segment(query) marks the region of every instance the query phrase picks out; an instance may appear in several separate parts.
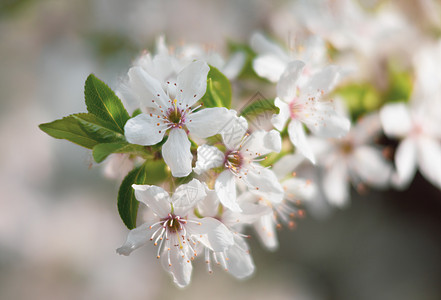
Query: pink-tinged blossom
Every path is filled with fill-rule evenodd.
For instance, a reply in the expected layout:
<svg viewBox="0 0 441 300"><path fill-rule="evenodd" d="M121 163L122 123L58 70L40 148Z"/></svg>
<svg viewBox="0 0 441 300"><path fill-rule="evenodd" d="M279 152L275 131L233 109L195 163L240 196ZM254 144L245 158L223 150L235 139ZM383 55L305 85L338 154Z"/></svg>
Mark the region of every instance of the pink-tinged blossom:
<svg viewBox="0 0 441 300"><path fill-rule="evenodd" d="M342 137L349 131L350 123L348 119L342 116L337 113L332 100L322 101L322 96L330 91L336 83L338 78L338 72L336 66L328 66L311 76L306 76L302 74L305 67L305 63L298 61L292 61L287 67L280 79L277 85L277 97L274 104L280 109L279 114L273 115L272 122L276 129L282 130L288 121L288 133L291 141L298 151L314 163L315 159L312 149L307 140L305 130L303 125L306 125L313 135L321 137Z"/></svg>
<svg viewBox="0 0 441 300"><path fill-rule="evenodd" d="M198 157L194 171L198 174L200 174L212 168L223 167L224 169L217 178L215 184L215 189L222 204L231 210L236 211L241 211L236 199L236 181L242 182L251 190L257 193L262 193L276 202L281 202L283 195L283 190L275 175L271 170L260 165L258 162L264 159L263 156L271 152L279 152L281 148L281 141L280 134L274 130L267 132L262 130L253 132L251 135L247 133L248 125L247 121L242 117L234 117L228 125L221 133L226 150L223 152L214 146L204 145L198 148Z"/></svg>
<svg viewBox="0 0 441 300"><path fill-rule="evenodd" d="M408 187L414 176L418 167L424 177L434 185L441 189L441 126L439 110L429 100L423 100L419 102L414 102L409 106L403 103L386 104L381 110L380 115L385 134L389 137L401 140L395 153L395 163L396 171L393 175L392 182L397 188L404 188Z"/></svg>
<svg viewBox="0 0 441 300"><path fill-rule="evenodd" d="M318 158L318 165L323 168L322 172L323 178L322 183L324 193L329 203L337 207L341 207L347 204L350 198L350 182L357 189L365 185L372 186L376 188L385 188L389 186L392 169L390 162L384 156L381 148L373 144L374 139L381 133L381 125L378 114L374 113L364 117L356 123L347 136L341 139L322 140L310 138L310 141L314 148Z"/></svg>

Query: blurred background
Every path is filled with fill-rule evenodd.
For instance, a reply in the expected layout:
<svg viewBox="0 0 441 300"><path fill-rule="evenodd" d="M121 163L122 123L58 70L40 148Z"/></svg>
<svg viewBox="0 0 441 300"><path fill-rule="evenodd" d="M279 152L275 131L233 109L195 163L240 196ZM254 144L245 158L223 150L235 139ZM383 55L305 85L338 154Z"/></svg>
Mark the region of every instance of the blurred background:
<svg viewBox="0 0 441 300"><path fill-rule="evenodd" d="M260 30L283 38L288 35L292 1L229 1L175 0L158 1L76 0L1 0L0 5L0 140L0 299L174 299L178 297L197 299L296 299L300 300L389 299L441 300L441 192L418 174L408 191L380 191L370 190L360 195L353 189L351 203L347 208L335 210L319 217L309 216L298 222L296 230L283 229L280 233L280 250L273 253L265 251L252 236L250 244L256 267L254 277L244 281L237 281L218 267L209 277L202 261L196 262L191 285L182 290L175 287L156 259L151 248L143 247L126 258L114 253L125 239L128 231L121 222L116 207L118 182L103 178L102 166L94 165L90 151L65 141L55 140L38 129L38 124L52 121L72 113L86 111L83 96L84 81L91 72L115 88L136 57L145 49L154 49L155 38L164 33L168 44L199 43L225 54L228 40L247 44L252 33ZM374 14L384 5L391 5L412 30L401 31L399 36L408 34L396 55L404 68L408 67L414 47L421 41L437 37L441 31L441 6L436 0L382 1L369 0L359 3L367 13ZM381 88L381 84L372 79L372 85Z"/></svg>

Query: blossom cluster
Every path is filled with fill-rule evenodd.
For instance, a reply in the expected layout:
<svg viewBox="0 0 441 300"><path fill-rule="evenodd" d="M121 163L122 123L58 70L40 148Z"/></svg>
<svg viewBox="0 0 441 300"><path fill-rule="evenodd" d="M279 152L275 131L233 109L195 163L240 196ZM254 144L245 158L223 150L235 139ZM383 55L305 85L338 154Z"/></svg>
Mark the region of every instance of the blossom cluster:
<svg viewBox="0 0 441 300"><path fill-rule="evenodd" d="M272 251L278 248L277 229L282 227L295 228L296 219L305 216L305 210L323 202L330 206L343 207L348 204L352 186L360 193L368 188L407 188L418 169L432 183L441 189L441 136L439 112L431 108L439 102L440 82L429 84L435 69L429 63L418 70L410 102L387 102L376 109L366 110L357 119L344 100L344 84L353 81L353 71L341 57L330 58L329 43L337 50L345 51L358 41L359 36L353 33L337 36L347 28L335 19L321 16L317 9L317 15L307 19L297 18L303 27L317 34L306 39L295 50L280 45L261 33L254 33L247 48L238 47L226 61L215 51L207 51L197 45L185 45L172 49L167 46L162 36L157 41L155 51L144 53L135 61L115 93L92 74L86 81L85 94L88 113L73 115L39 127L53 137L66 139L92 150L96 162L106 161L106 175L123 179L118 195L118 207L121 218L130 231L125 242L116 250L119 254L128 255L148 242L157 247L156 255L177 286L184 287L190 283L193 264L201 256L211 274L214 265L218 265L241 280L253 274L255 267L247 241L249 235L256 235L264 247ZM231 90L231 84L248 71L253 80L264 82L274 96L243 104ZM375 25L379 20L369 20L369 30L359 28L361 32L372 35L372 41L380 36ZM388 143L380 143L379 138L400 140L394 152ZM298 1L298 12L316 2ZM150 213L144 217L137 212L140 204L146 207ZM429 55L441 57L441 48L438 44ZM339 13L353 15L354 11L341 8ZM356 9L357 21L367 17ZM364 52L370 45L350 50ZM262 122L253 122L261 115L266 116Z"/></svg>

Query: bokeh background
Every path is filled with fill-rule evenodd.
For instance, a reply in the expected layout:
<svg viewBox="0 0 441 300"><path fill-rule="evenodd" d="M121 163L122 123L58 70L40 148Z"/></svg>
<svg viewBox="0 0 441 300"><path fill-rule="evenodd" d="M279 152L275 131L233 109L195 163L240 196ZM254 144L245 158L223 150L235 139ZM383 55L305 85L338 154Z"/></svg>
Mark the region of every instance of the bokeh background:
<svg viewBox="0 0 441 300"><path fill-rule="evenodd" d="M309 216L299 222L296 230L280 231L281 248L276 253L265 252L253 237L250 242L257 269L253 277L245 281L237 281L219 268L209 277L202 262L196 263L191 285L183 290L176 288L155 257L151 248L145 246L128 257L118 256L114 251L126 238L127 230L119 219L116 207L118 183L103 177L102 167L94 164L90 152L69 142L52 139L37 128L38 124L52 121L70 113L87 111L83 99L83 85L88 74L93 73L115 88L142 49L152 49L157 35L165 34L168 44L200 43L222 52L228 39L246 44L255 30L281 34L289 1L206 1L76 0L1 0L0 5L0 264L0 299L177 299L290 299L305 300L400 299L441 300L441 192L418 175L408 190L379 192L370 190L360 196L354 189L350 206L343 210L334 210L320 218ZM392 1L395 8L419 34L439 32L441 16L437 0ZM361 3L369 10L381 2L372 0Z"/></svg>

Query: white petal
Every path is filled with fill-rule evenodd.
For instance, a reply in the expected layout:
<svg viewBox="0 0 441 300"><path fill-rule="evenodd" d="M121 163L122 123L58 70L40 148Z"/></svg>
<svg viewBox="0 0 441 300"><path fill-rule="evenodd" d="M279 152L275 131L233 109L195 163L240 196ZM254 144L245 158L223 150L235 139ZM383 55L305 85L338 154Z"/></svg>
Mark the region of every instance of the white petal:
<svg viewBox="0 0 441 300"><path fill-rule="evenodd" d="M439 188L441 188L441 145L439 141L424 137L418 138L418 158L419 168L422 174L433 184Z"/></svg>
<svg viewBox="0 0 441 300"><path fill-rule="evenodd" d="M368 146L357 147L353 155L352 166L363 181L369 184L378 188L385 187L389 185L392 168L391 166L383 156L381 151Z"/></svg>
<svg viewBox="0 0 441 300"><path fill-rule="evenodd" d="M300 152L303 155L307 158L313 163L315 163L315 160L313 152L310 146L307 141L305 131L301 122L292 119L288 126L288 131L289 137L291 141L296 148L296 151Z"/></svg>
<svg viewBox="0 0 441 300"><path fill-rule="evenodd" d="M305 85L306 86L302 89L302 93L306 93L307 95L314 96L327 93L332 90L338 81L339 77L338 67L330 65L325 68L319 72L313 75Z"/></svg>
<svg viewBox="0 0 441 300"><path fill-rule="evenodd" d="M323 102L317 102L315 106L314 117L311 116L305 120L305 123L314 135L321 137L342 137L346 135L349 131L350 127L350 123L349 119L345 117L338 114L335 109L333 103L329 101Z"/></svg>
<svg viewBox="0 0 441 300"><path fill-rule="evenodd" d="M180 104L181 102L183 106L191 106L197 101L204 95L206 91L207 81L207 76L210 69L206 62L200 61L194 61L186 67L178 74L177 79L177 99Z"/></svg>
<svg viewBox="0 0 441 300"><path fill-rule="evenodd" d="M215 108L209 108L203 109L195 113L193 113L188 116L188 120L186 120L186 125L191 134L201 138L206 138L217 134L229 124L233 121L235 117L231 114L229 110L223 107L217 107Z"/></svg>
<svg viewBox="0 0 441 300"><path fill-rule="evenodd" d="M230 80L236 78L240 73L241 72L246 61L246 55L244 52L240 51L231 55L229 59L223 67L222 69L222 73Z"/></svg>
<svg viewBox="0 0 441 300"><path fill-rule="evenodd" d="M273 213L271 213L260 218L260 220L254 224L254 227L258 235L259 239L266 248L271 251L275 251L278 247L278 243L277 236L275 229L275 224L273 218L274 218Z"/></svg>
<svg viewBox="0 0 441 300"><path fill-rule="evenodd" d="M304 161L305 161L305 157L303 155L297 154L287 154L280 159L275 163L273 164L272 169L273 171L279 179L285 178L286 176L290 174Z"/></svg>
<svg viewBox="0 0 441 300"><path fill-rule="evenodd" d="M280 203L283 199L284 193L283 188L272 170L265 168L255 164L252 164L249 169L246 176L243 177L250 186L250 191L262 195L267 199L273 203Z"/></svg>
<svg viewBox="0 0 441 300"><path fill-rule="evenodd" d="M191 144L185 131L182 129L175 128L175 129L170 130L169 136L162 148L162 155L164 160L171 170L173 177L184 177L190 174L192 170L192 159L193 157L190 150Z"/></svg>
<svg viewBox="0 0 441 300"><path fill-rule="evenodd" d="M346 205L349 199L349 188L347 172L347 167L344 161L335 161L333 165L328 169L325 172L323 180L323 186L324 192L330 204L340 207Z"/></svg>
<svg viewBox="0 0 441 300"><path fill-rule="evenodd" d="M192 268L192 264L190 259L189 259L184 251L179 251L177 247L172 247L169 251L165 250L162 254L161 262L163 266L163 268L173 276L174 283L179 287L184 287L188 285L191 280Z"/></svg>
<svg viewBox="0 0 441 300"><path fill-rule="evenodd" d="M197 158L196 165L194 169L195 173L199 174L199 175L208 170L214 168L219 167L223 164L225 157L224 153L221 152L218 148L204 144L204 145L198 147L197 152Z"/></svg>
<svg viewBox="0 0 441 300"><path fill-rule="evenodd" d="M233 233L222 223L216 219L209 217L205 217L207 218L198 219L198 223L189 222L186 226L188 232L208 248L213 251L218 252L222 252L224 251L234 244Z"/></svg>
<svg viewBox="0 0 441 300"><path fill-rule="evenodd" d="M230 210L224 211L222 217L222 222L226 225L231 227L237 225L250 224L255 223L258 219L264 215L270 214L272 211L270 207L263 205L247 202L241 202L242 195L252 195L256 201L259 197L248 192L239 195L238 201L243 212L234 212Z"/></svg>
<svg viewBox="0 0 441 300"><path fill-rule="evenodd" d="M156 108L160 105L160 106L165 107L166 103L168 103L169 99L165 93L160 82L149 74L140 66L135 66L130 69L128 73L129 80L128 84L141 103L146 106Z"/></svg>
<svg viewBox="0 0 441 300"><path fill-rule="evenodd" d="M273 125L277 130L282 131L285 126L286 122L290 117L290 112L289 105L277 97L276 99L275 97L275 106L279 108L279 114L274 114L271 121Z"/></svg>
<svg viewBox="0 0 441 300"><path fill-rule="evenodd" d="M228 249L225 254L228 259L227 261L227 268L228 272L238 279L242 279L248 277L253 274L255 267L254 263L247 244L243 238L236 234L235 233L234 238L235 244Z"/></svg>
<svg viewBox="0 0 441 300"><path fill-rule="evenodd" d="M412 127L412 123L408 108L404 103L395 103L391 104L388 104L383 107L380 112L380 116L383 128L386 135L392 137L402 137L408 134Z"/></svg>
<svg viewBox="0 0 441 300"><path fill-rule="evenodd" d="M209 217L214 217L218 214L219 204L219 199L216 192L215 191L210 189L206 186L204 187L206 187L205 191L206 191L207 195L203 200L198 203L198 209L201 215Z"/></svg>
<svg viewBox="0 0 441 300"><path fill-rule="evenodd" d="M235 177L229 170L225 170L217 177L215 184L215 190L218 196L221 203L226 207L233 211L241 211L241 209L237 203L236 196L236 190Z"/></svg>
<svg viewBox="0 0 441 300"><path fill-rule="evenodd" d="M285 61L280 60L280 58L271 54L267 54L265 55L260 55L253 60L253 68L256 73L261 77L265 78L273 82L277 82L285 69L286 65Z"/></svg>
<svg viewBox="0 0 441 300"><path fill-rule="evenodd" d="M171 200L168 193L160 187L152 185L139 185L133 184L132 186L135 191L135 196L138 201L142 202L148 206L157 216L162 217L166 217L171 210Z"/></svg>
<svg viewBox="0 0 441 300"><path fill-rule="evenodd" d="M206 197L205 187L200 181L196 179L192 179L189 183L180 185L175 191L172 197L172 201L174 210L176 215L183 216L187 215L188 210L193 209L197 203Z"/></svg>
<svg viewBox="0 0 441 300"><path fill-rule="evenodd" d="M399 145L395 153L395 165L397 170L397 174L392 178L394 185L399 188L406 188L410 183L414 176L416 172L417 166L417 150L415 142L412 138L405 138Z"/></svg>
<svg viewBox="0 0 441 300"><path fill-rule="evenodd" d="M280 133L274 130L268 132L262 130L253 132L250 136L249 135L243 145L242 150L252 155L252 157L260 156L265 155L272 152L280 152L281 148L281 140Z"/></svg>
<svg viewBox="0 0 441 300"><path fill-rule="evenodd" d="M304 62L297 60L289 63L280 78L277 84L277 96L282 99L288 102L292 101L296 96L298 87L297 82L305 66Z"/></svg>
<svg viewBox="0 0 441 300"><path fill-rule="evenodd" d="M148 241L149 241L151 236L154 232L150 229L150 225L146 224L144 224L132 230L129 233L125 242L121 247L116 250L118 254L128 256L132 252L138 248L142 246Z"/></svg>
<svg viewBox="0 0 441 300"><path fill-rule="evenodd" d="M224 127L220 133L222 137L223 141L228 150L233 150L237 149L248 129L248 123L244 117L236 117L234 111L230 111L231 116L234 116L231 122Z"/></svg>
<svg viewBox="0 0 441 300"><path fill-rule="evenodd" d="M309 180L302 179L298 178L291 178L282 182L282 185L285 191L285 196L288 200L293 201L301 200L302 201L311 201L317 196L318 192L317 186Z"/></svg>
<svg viewBox="0 0 441 300"><path fill-rule="evenodd" d="M167 126L161 122L158 122L158 119L149 116L145 114L141 114L137 116L128 120L124 127L125 136L128 142L133 144L142 145L154 145L162 141L164 134L166 130ZM159 126L156 124L160 124Z"/></svg>
<svg viewBox="0 0 441 300"><path fill-rule="evenodd" d="M372 142L380 133L382 129L380 117L378 112L374 112L364 116L358 120L356 124L351 130L350 135L356 145L366 144Z"/></svg>
<svg viewBox="0 0 441 300"><path fill-rule="evenodd" d="M288 59L287 55L283 49L277 44L270 40L262 34L258 32L256 32L251 36L250 43L251 48L258 54L273 54L276 56L286 59Z"/></svg>

